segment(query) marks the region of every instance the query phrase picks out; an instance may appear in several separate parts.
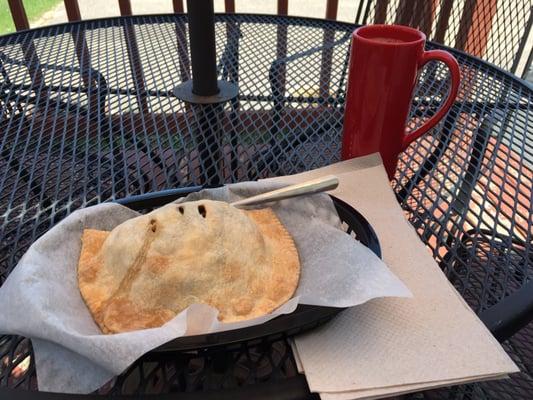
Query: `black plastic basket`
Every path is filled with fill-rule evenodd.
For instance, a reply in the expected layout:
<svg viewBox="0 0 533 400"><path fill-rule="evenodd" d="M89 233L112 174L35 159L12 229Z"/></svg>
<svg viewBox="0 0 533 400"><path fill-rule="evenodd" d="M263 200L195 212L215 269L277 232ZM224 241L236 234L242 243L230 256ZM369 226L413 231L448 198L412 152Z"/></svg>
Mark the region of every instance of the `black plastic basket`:
<svg viewBox="0 0 533 400"><path fill-rule="evenodd" d="M158 352L175 351L186 351L200 349L215 346L224 346L257 340L276 340L282 337L292 336L304 332L328 321L344 309L329 307L304 305L300 304L294 312L280 316L263 324L240 329L202 335L182 337L167 343L152 351ZM366 246L381 258L381 251L378 239L373 229L366 219L352 207L338 198L331 196L339 216L347 233ZM202 189L202 187L191 187L152 193L139 196L134 196L117 201L118 203L138 211L146 212L191 193Z"/></svg>

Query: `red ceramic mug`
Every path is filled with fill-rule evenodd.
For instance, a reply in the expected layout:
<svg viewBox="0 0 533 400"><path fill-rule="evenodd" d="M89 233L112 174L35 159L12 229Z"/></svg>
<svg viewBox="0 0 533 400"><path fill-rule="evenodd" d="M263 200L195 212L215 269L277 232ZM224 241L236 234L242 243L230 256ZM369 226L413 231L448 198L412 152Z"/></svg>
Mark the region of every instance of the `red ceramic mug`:
<svg viewBox="0 0 533 400"><path fill-rule="evenodd" d="M460 70L457 62L451 54L440 50L424 51L426 37L422 32L405 26L393 25L371 25L356 29L352 35L348 85L346 98L342 145L342 158L347 159L380 151L389 179L394 176L399 154L413 141L435 126L451 107L458 91L460 79ZM432 60L443 61L448 67L451 74L451 89L441 108L420 127L406 135L406 124L418 73L424 64Z"/></svg>

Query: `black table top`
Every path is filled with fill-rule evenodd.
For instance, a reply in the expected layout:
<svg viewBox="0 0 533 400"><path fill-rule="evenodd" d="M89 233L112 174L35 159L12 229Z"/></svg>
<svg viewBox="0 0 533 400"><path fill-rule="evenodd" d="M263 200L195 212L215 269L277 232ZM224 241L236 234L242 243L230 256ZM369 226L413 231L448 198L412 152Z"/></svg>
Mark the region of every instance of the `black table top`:
<svg viewBox="0 0 533 400"><path fill-rule="evenodd" d="M246 15L220 15L216 17L217 54L219 77L239 84L239 98L219 107L192 107L174 97L174 86L190 78L186 20L183 15L156 15L106 19L54 26L0 37L0 276L0 285L32 242L72 211L105 201L185 186L218 184L300 172L339 161L349 37L354 25L339 22L289 17ZM480 313L529 281L533 267L532 224L533 138L532 88L525 82L478 59L453 50L461 66L463 80L459 95L447 117L431 132L410 146L402 155L392 186L406 215L443 270L475 312ZM100 392L108 394L194 392L203 395L247 396L252 392L277 397L306 396L305 380L297 372L286 337L277 340L243 344L232 349L213 349L195 354L147 355ZM524 371L512 379L431 391L434 398L501 398L503 393L512 398L532 398L533 331L529 325L503 345ZM29 339L0 335L0 387L36 390L36 381ZM447 70L442 65L431 63L422 71L408 126L412 130L435 112L448 87Z"/></svg>

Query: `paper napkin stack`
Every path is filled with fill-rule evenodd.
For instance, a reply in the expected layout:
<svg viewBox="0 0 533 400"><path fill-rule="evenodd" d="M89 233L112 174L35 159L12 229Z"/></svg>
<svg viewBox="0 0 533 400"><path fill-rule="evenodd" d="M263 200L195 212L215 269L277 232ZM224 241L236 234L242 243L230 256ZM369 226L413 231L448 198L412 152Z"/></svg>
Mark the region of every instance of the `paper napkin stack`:
<svg viewBox="0 0 533 400"><path fill-rule="evenodd" d="M404 282L414 295L412 299L400 298L378 299L344 311L331 322L296 339L293 348L301 372L305 373L311 391L320 393L323 400L368 399L384 397L431 388L481 380L502 378L519 370L499 344L448 281L413 228L407 221L390 187L379 155L370 155L294 176L275 178L287 182L296 182L328 174L336 174L340 180L340 185L332 194L349 203L366 217L377 233L381 246L384 260L391 270Z"/></svg>

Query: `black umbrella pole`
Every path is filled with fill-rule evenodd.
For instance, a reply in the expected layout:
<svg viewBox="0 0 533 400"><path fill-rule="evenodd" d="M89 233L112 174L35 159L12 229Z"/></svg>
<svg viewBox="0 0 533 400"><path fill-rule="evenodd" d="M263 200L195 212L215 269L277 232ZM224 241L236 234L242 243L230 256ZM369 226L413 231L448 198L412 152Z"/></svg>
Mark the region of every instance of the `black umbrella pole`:
<svg viewBox="0 0 533 400"><path fill-rule="evenodd" d="M216 61L216 54L213 0L187 0L189 29L191 58L191 63L193 75L192 93L199 96L211 96L215 95L220 91L217 84Z"/></svg>
<svg viewBox="0 0 533 400"><path fill-rule="evenodd" d="M221 122L224 117L224 103L237 97L238 93L237 85L228 81L217 81L215 30L213 0L187 0L192 79L178 85L174 90L174 94L180 99L190 104L192 111L196 114L198 123L194 129L194 134L197 139L198 147L198 156L203 176L202 183L215 186L223 183L225 169L222 154L222 139L224 135Z"/></svg>

